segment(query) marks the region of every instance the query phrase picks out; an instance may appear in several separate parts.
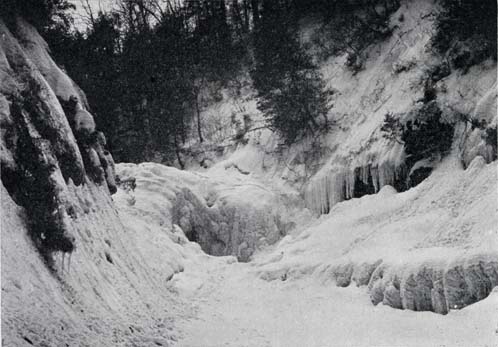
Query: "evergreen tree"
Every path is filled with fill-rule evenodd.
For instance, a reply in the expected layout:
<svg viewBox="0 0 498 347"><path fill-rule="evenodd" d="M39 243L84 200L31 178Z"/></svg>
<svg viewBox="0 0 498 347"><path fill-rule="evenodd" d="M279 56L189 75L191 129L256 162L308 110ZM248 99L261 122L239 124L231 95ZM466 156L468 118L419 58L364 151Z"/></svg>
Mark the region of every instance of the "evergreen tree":
<svg viewBox="0 0 498 347"><path fill-rule="evenodd" d="M268 123L271 128L279 132L288 144L292 143L302 137L327 128L327 116L328 108L327 95L319 71L313 63L311 58L301 47L298 39L296 15L287 2L267 1L263 2L261 16L254 37L255 65L252 74L254 85L258 92L259 99L258 106L267 118ZM321 116L324 120L323 124L318 123Z"/></svg>

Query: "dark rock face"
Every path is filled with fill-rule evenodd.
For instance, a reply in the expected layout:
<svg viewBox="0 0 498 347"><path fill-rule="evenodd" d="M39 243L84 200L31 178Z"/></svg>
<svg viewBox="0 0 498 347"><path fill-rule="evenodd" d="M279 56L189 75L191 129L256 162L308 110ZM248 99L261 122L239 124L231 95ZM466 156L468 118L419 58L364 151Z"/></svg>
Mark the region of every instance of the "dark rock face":
<svg viewBox="0 0 498 347"><path fill-rule="evenodd" d="M68 198L67 184L83 185L91 180L112 194L116 191L114 164L112 157L105 147L105 138L103 134L95 130L95 123L90 113L82 108L86 102L82 93L56 66L38 41L42 40L28 24L19 19L17 30L11 32L0 19L0 113L2 182L17 204L26 208L30 224L31 236L43 254L57 251L72 252L76 246L69 225L69 218L74 218L74 207ZM64 91L67 95L54 95L58 89ZM53 85L48 84L46 76L50 76ZM45 71L37 66L47 69L51 66L52 71ZM65 89L59 86L66 82Z"/></svg>

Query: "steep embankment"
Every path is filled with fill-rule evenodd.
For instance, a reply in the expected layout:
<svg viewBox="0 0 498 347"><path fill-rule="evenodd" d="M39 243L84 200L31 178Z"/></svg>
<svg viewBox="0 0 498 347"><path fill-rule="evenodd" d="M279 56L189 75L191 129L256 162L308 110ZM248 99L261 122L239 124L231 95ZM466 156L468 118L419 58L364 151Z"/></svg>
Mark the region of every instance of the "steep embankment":
<svg viewBox="0 0 498 347"><path fill-rule="evenodd" d="M128 228L124 226L109 193L115 191L112 156L105 150L105 137L97 131L91 115L84 110L86 103L83 94L49 57L45 42L30 25L18 18L16 26L7 28L0 20L0 92L2 183L2 246L2 346L57 346L166 345L172 337L172 323L176 297L163 288L165 281L183 268L182 262L185 252L199 252L175 245L158 227L153 230L147 226ZM60 103L69 104L77 99L80 106L63 110Z"/></svg>

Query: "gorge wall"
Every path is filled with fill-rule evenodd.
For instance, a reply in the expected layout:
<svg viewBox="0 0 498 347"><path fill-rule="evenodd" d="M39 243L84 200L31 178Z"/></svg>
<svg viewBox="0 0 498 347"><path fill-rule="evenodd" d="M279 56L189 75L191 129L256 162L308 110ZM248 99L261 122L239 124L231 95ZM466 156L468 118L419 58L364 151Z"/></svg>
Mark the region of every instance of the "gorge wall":
<svg viewBox="0 0 498 347"><path fill-rule="evenodd" d="M171 326L168 304L175 300L170 292L162 290L165 281L182 268L180 250L173 248L171 240L151 242L151 236L137 234L124 226L111 197L116 192L114 165L111 154L105 149L105 136L97 130L83 93L51 59L45 42L30 24L19 18L8 26L0 19L0 108L2 184L2 244L2 345L9 346L82 346L127 345L147 346L151 344L167 345L172 337L167 328ZM155 247L163 249L153 260L164 264L158 272L148 265L151 252ZM147 251L137 245L136 238L150 244Z"/></svg>

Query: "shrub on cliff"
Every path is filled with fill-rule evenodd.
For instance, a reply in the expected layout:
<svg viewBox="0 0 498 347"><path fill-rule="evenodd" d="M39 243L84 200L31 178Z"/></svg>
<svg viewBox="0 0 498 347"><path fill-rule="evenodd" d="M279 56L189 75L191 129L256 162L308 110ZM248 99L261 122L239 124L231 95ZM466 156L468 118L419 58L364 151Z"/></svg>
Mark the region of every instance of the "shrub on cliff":
<svg viewBox="0 0 498 347"><path fill-rule="evenodd" d="M413 111L412 118L414 119L403 123L390 114L386 115L381 131L384 137L404 144L405 152L408 156L407 161L408 166L410 167L419 160L432 157L437 154L445 155L451 148L454 130L454 124L448 122L442 119L442 112L435 101L424 104L420 109Z"/></svg>
<svg viewBox="0 0 498 347"><path fill-rule="evenodd" d="M489 58L497 59L497 4L495 0L441 0L442 11L438 13L436 20L436 33L432 41L433 48L440 54L447 54L449 59L455 68L460 68L465 70L469 67Z"/></svg>
<svg viewBox="0 0 498 347"><path fill-rule="evenodd" d="M399 0L373 1L361 1L319 1L323 20L322 25L314 34L312 38L313 42L319 47L320 56L325 59L332 55L339 55L347 53L346 66L355 73L359 72L363 67L365 56L365 49L373 43L386 38L390 35L392 31L389 25L389 17L399 8L400 4Z"/></svg>

